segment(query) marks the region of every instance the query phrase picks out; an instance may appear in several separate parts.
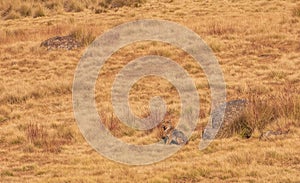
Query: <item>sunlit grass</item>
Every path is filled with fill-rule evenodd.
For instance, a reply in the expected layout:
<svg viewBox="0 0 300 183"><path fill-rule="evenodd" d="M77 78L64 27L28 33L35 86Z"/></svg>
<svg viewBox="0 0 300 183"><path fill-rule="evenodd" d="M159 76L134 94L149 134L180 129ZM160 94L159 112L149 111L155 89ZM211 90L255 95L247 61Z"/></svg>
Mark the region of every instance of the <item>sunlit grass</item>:
<svg viewBox="0 0 300 183"><path fill-rule="evenodd" d="M189 1L170 0L162 1L150 0L144 1L96 1L92 0L78 1L25 1L17 0L7 1L1 0L0 5L0 127L0 182L299 182L298 169L299 163L300 105L299 90L300 86L299 73L300 67L299 40L300 21L297 1L291 0L281 2L273 1L241 1ZM198 149L202 131L208 121L211 101L209 86L204 72L191 56L175 46L159 42L147 41L131 44L121 49L110 57L101 69L95 88L96 104L99 115L107 129L115 136L128 143L147 145L160 140L160 127L147 131L140 131L129 128L121 122L113 111L111 103L111 87L117 73L130 61L142 56L151 54L163 56L173 59L190 74L199 93L201 110L199 122L188 144L173 156L161 162L143 167L122 165L106 159L90 147L81 134L74 118L72 103L72 85L75 68L86 47L100 34L121 23L144 18L156 18L174 21L193 30L211 47L219 61L227 86L227 99L231 100L244 98L250 101L243 117L234 122L229 130L231 134L228 138L214 140L203 152ZM164 79L156 77L144 77L131 88L129 99L131 109L137 116L144 117L149 115L149 100L155 96L161 96L168 104L166 120L171 120L174 125L178 123L180 112L180 98L174 86ZM84 48L72 51L60 50L48 51L40 46L41 42L51 37L71 35L84 44ZM268 130L290 130L287 134L266 140L259 140L260 134ZM243 127L240 122L244 123L253 130L250 139L243 139Z"/></svg>

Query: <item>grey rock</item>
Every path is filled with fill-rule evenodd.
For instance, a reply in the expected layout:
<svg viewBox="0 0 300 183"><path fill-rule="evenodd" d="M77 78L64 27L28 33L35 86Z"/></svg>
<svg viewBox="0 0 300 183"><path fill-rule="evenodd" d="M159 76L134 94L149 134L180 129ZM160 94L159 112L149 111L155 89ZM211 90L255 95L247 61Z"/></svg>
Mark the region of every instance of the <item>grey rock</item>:
<svg viewBox="0 0 300 183"><path fill-rule="evenodd" d="M49 50L61 49L70 50L76 49L82 47L82 44L76 40L73 36L55 36L55 37L48 39L42 42L40 46L42 47L46 47Z"/></svg>

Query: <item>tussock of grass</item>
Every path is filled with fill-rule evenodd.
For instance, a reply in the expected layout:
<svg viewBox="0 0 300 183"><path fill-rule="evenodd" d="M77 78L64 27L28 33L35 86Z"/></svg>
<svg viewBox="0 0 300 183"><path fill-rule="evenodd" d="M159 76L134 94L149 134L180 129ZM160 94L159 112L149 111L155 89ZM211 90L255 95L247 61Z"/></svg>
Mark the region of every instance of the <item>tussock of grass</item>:
<svg viewBox="0 0 300 183"><path fill-rule="evenodd" d="M16 11L12 10L13 11L10 11L7 15L2 18L5 20L12 20L20 18L20 16Z"/></svg>
<svg viewBox="0 0 300 183"><path fill-rule="evenodd" d="M48 134L45 128L46 127L41 126L37 124L32 124L30 123L27 127L27 137L28 141L32 143L37 146L41 146L47 139L48 138Z"/></svg>
<svg viewBox="0 0 300 183"><path fill-rule="evenodd" d="M109 131L111 131L114 135L118 135L116 133L120 132L120 126L119 122L115 116L114 117L113 113L109 114L103 113L101 115L103 123Z"/></svg>
<svg viewBox="0 0 300 183"><path fill-rule="evenodd" d="M46 2L45 7L50 10L57 10L55 11L59 10L62 5L61 4L59 1L49 1L51 2Z"/></svg>
<svg viewBox="0 0 300 183"><path fill-rule="evenodd" d="M253 90L250 88L248 95L248 101L243 113L235 120L219 132L219 137L230 137L234 135L238 135L243 138L247 138L251 137L252 133L256 130L262 133L264 130L275 122L281 119L288 119L292 121L300 121L300 99L297 95L297 90L292 87L285 86L282 89L275 93L261 94L259 90ZM282 126L280 130L286 130L292 125L297 126L297 124L293 124L289 123Z"/></svg>
<svg viewBox="0 0 300 183"><path fill-rule="evenodd" d="M33 15L32 14L32 8L29 6L24 4L22 5L21 6L18 11L19 11L21 16L25 17Z"/></svg>
<svg viewBox="0 0 300 183"><path fill-rule="evenodd" d="M61 146L67 144L71 143L74 139L73 131L69 128L64 126L56 126L56 128L55 133L51 132L49 129L42 125L40 125L36 123L30 123L27 125L26 134L27 140L37 148L43 149L43 151L51 152L56 153L61 151ZM33 147L31 147L31 151L33 151Z"/></svg>
<svg viewBox="0 0 300 183"><path fill-rule="evenodd" d="M222 22L214 21L208 25L207 28L207 33L210 35L218 35L218 36L226 34L231 34L235 33L236 30L235 29L233 24Z"/></svg>
<svg viewBox="0 0 300 183"><path fill-rule="evenodd" d="M72 0L70 1L65 1L64 4L64 10L67 12L80 12L84 10L84 8L82 4L78 1L74 1Z"/></svg>
<svg viewBox="0 0 300 183"><path fill-rule="evenodd" d="M281 118L287 118L298 121L300 120L300 99L297 93L297 89L290 86L287 86L277 93L266 95L259 95L255 93L249 92L249 105L246 112L246 120L250 126L254 129L258 129L260 131L264 130L266 126Z"/></svg>
<svg viewBox="0 0 300 183"><path fill-rule="evenodd" d="M222 44L219 40L213 39L211 40L209 40L208 43L209 47L214 51L212 52L218 53L216 52L221 52L224 48L223 42Z"/></svg>
<svg viewBox="0 0 300 183"><path fill-rule="evenodd" d="M41 17L45 16L45 14L44 10L40 5L35 11L33 17L34 18Z"/></svg>
<svg viewBox="0 0 300 183"><path fill-rule="evenodd" d="M292 10L292 15L296 17L300 17L300 6L296 7Z"/></svg>
<svg viewBox="0 0 300 183"><path fill-rule="evenodd" d="M13 177L14 176L13 172L6 170L1 172L1 176L9 176Z"/></svg>
<svg viewBox="0 0 300 183"><path fill-rule="evenodd" d="M1 116L0 116L0 124L3 124L1 123L7 120L5 117Z"/></svg>
<svg viewBox="0 0 300 183"><path fill-rule="evenodd" d="M95 10L95 14L107 13L106 12L108 11L104 8L100 7L101 8L96 8Z"/></svg>
<svg viewBox="0 0 300 183"><path fill-rule="evenodd" d="M75 39L81 43L86 46L93 42L96 37L93 31L92 30L88 30L84 28L86 27L77 27L79 28L75 28L71 31L70 36L74 37Z"/></svg>
<svg viewBox="0 0 300 183"><path fill-rule="evenodd" d="M10 144L13 145L19 145L24 144L22 143L26 140L21 136L17 136L15 137L10 140Z"/></svg>
<svg viewBox="0 0 300 183"><path fill-rule="evenodd" d="M253 159L252 160L251 154L243 152L234 152L230 154L227 157L227 161L232 162L232 164L236 165L237 166L243 164L247 165L252 163Z"/></svg>

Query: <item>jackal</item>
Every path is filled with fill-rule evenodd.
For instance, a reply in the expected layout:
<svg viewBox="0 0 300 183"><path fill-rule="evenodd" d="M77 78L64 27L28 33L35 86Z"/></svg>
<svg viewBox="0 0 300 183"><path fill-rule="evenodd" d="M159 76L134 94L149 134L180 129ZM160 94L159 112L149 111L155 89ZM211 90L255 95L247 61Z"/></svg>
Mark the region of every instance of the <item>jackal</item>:
<svg viewBox="0 0 300 183"><path fill-rule="evenodd" d="M162 129L163 133L162 134L162 138L165 144L172 144L179 145L183 145L188 143L188 139L184 134L184 133L176 129L175 128L171 123L169 120L168 122L163 125L162 124Z"/></svg>
<svg viewBox="0 0 300 183"><path fill-rule="evenodd" d="M271 137L274 137L288 134L290 132L289 128L288 130L280 130L274 131L270 130L262 133L261 134L259 138L261 140L270 140Z"/></svg>

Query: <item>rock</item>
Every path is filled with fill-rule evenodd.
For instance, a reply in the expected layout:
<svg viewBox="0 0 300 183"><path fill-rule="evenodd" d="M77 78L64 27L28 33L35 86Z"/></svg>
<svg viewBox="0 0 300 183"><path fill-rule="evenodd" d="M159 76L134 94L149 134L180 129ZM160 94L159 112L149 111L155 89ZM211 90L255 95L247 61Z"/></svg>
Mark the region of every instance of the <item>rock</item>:
<svg viewBox="0 0 300 183"><path fill-rule="evenodd" d="M82 44L76 40L73 36L57 36L46 40L42 42L40 46L42 47L46 47L49 50L60 49L71 50L76 49L82 47Z"/></svg>
<svg viewBox="0 0 300 183"><path fill-rule="evenodd" d="M223 123L222 124L222 126L227 126L229 125L235 120L242 115L246 106L247 102L247 100L243 99L240 99L236 100L231 100L233 101L226 102L226 106ZM212 113L212 127L215 128L222 122L222 116L220 114L222 113L220 112L224 107L225 109L225 104L222 104L216 108Z"/></svg>
<svg viewBox="0 0 300 183"><path fill-rule="evenodd" d="M252 129L251 128L247 126L248 125L237 120L239 120L240 119L244 113L244 111L248 102L244 99L237 99L239 100L234 100L227 102L226 103L226 108L225 110L223 123L221 125L222 119L221 112L225 107L225 103L220 105L212 111L211 118L211 126L205 129L202 133L202 138L205 139L211 139L215 136L216 138L220 138L229 137L232 135L233 128L235 128L234 125L236 125L236 128L239 128L241 135L246 138L250 138L250 137L252 133ZM218 127L219 125L220 127L219 131L217 131ZM234 123L238 121L239 125Z"/></svg>

